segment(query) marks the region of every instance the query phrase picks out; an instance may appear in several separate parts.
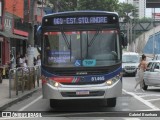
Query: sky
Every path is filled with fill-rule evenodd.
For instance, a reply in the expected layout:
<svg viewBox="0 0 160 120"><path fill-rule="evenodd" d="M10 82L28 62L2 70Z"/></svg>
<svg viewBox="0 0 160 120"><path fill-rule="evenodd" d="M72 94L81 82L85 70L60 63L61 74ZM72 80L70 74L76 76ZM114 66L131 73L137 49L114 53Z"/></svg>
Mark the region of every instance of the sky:
<svg viewBox="0 0 160 120"><path fill-rule="evenodd" d="M119 2L124 2L126 0L119 0Z"/></svg>
<svg viewBox="0 0 160 120"><path fill-rule="evenodd" d="M146 17L151 17L152 13L152 9L150 8L146 8ZM155 9L155 13L158 13L159 11L159 9ZM119 2L125 2L125 0L119 0Z"/></svg>

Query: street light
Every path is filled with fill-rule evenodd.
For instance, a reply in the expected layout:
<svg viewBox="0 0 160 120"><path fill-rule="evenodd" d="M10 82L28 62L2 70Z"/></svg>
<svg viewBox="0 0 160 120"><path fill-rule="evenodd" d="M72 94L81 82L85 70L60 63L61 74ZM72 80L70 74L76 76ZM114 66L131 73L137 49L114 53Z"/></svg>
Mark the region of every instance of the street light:
<svg viewBox="0 0 160 120"><path fill-rule="evenodd" d="M129 40L129 45L128 46L130 47L128 49L129 49L135 52L135 41L133 41L133 39L135 40L135 29L134 29L134 34L133 34L133 23L135 23L135 9L132 9L131 12L128 14L129 20L128 20L128 40ZM133 38L133 35L134 35L134 38ZM132 43L132 44L131 43ZM132 45L132 46L131 46Z"/></svg>
<svg viewBox="0 0 160 120"><path fill-rule="evenodd" d="M127 25L128 23L127 28L128 26L127 31L127 36L128 42L128 46L127 50L132 50L130 48L130 44L132 41L132 20L134 17L133 16L133 12L128 13L128 15L125 11L125 13L128 17L128 21Z"/></svg>

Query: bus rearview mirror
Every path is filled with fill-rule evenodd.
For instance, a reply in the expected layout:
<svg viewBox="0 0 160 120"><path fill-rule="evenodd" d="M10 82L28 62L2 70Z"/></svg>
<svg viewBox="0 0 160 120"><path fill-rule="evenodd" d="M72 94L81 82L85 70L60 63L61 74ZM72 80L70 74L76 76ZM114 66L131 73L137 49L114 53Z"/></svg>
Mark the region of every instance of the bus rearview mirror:
<svg viewBox="0 0 160 120"><path fill-rule="evenodd" d="M41 41L40 43L41 39L41 26L38 27L38 25L34 25L34 42L36 46L40 46L40 45Z"/></svg>

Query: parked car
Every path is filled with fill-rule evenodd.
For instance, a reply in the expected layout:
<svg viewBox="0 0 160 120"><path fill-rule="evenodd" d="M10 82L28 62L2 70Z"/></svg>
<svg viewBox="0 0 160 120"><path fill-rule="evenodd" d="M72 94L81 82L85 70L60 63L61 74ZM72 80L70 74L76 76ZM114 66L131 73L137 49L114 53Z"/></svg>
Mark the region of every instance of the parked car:
<svg viewBox="0 0 160 120"><path fill-rule="evenodd" d="M150 61L148 64L147 69L144 73L144 77L143 80L144 78L143 84L144 82L144 86L143 89L146 90L147 90L148 86L151 86L160 87L160 60L152 60L154 61Z"/></svg>
<svg viewBox="0 0 160 120"><path fill-rule="evenodd" d="M125 52L127 53L123 53L122 58L122 65L123 75L134 75L135 76L137 70L140 60L140 55L138 53L132 52Z"/></svg>

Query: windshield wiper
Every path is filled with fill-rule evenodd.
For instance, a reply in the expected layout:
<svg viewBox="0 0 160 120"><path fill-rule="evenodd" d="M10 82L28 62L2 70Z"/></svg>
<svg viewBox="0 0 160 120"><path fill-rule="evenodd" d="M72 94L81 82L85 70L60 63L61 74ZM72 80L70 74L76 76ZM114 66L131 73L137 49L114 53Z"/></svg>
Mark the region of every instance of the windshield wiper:
<svg viewBox="0 0 160 120"><path fill-rule="evenodd" d="M99 35L100 31L101 30L97 30L95 34L88 45L89 48L93 43L97 36Z"/></svg>
<svg viewBox="0 0 160 120"><path fill-rule="evenodd" d="M70 49L71 49L70 43L68 41L66 35L63 30L61 32L65 42L69 50Z"/></svg>
<svg viewBox="0 0 160 120"><path fill-rule="evenodd" d="M65 42L67 46L70 51L70 62L71 60L72 53L71 46L71 35L70 38L70 43L68 42L67 37L63 30L61 32Z"/></svg>

